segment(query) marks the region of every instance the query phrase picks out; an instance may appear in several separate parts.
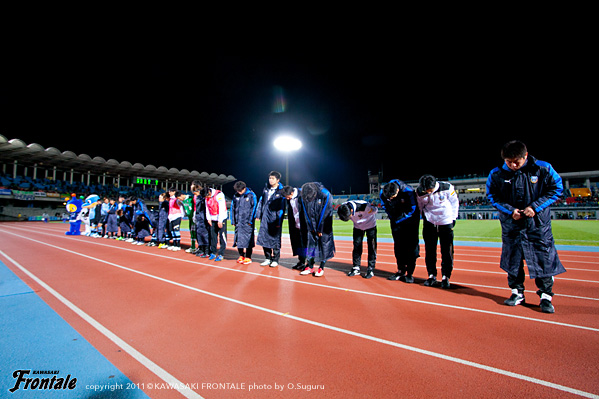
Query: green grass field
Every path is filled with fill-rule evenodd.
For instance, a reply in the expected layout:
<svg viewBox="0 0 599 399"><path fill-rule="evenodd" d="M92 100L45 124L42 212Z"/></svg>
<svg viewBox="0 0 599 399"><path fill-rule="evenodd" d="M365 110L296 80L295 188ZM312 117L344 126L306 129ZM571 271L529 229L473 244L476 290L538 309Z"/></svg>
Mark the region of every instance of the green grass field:
<svg viewBox="0 0 599 399"><path fill-rule="evenodd" d="M555 220L551 223L556 244L565 245L574 245L599 246L599 221L595 220ZM471 241L494 242L501 242L501 227L498 220L458 220L455 227L454 236L456 241ZM347 236L351 237L353 226L352 222L343 222L335 219L334 224L334 234L337 236ZM379 220L377 225L378 229L378 237L383 238L392 238L388 220ZM187 221L183 221L182 228L188 228ZM283 231L286 233L288 230L285 222ZM229 226L227 231L232 232L234 227ZM422 232L422 223L419 228ZM257 222L257 229L260 223Z"/></svg>

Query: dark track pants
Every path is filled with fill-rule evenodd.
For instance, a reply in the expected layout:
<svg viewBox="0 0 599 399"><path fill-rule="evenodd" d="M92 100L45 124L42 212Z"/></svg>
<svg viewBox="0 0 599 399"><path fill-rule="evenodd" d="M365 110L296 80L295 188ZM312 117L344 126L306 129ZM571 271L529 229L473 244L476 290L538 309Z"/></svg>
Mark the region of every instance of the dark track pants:
<svg viewBox="0 0 599 399"><path fill-rule="evenodd" d="M377 241L377 229L376 226L366 230L362 230L354 228L353 231L353 244L352 259L354 268L360 266L361 262L361 258L363 251L363 239L365 234L367 238L368 256L368 270L374 270L376 263Z"/></svg>
<svg viewBox="0 0 599 399"><path fill-rule="evenodd" d="M423 219L423 237L425 244L425 260L428 276L432 275L437 277L437 244L439 241L441 252L441 272L443 276L451 277L453 268L454 246L454 239L453 224L435 226L435 225Z"/></svg>

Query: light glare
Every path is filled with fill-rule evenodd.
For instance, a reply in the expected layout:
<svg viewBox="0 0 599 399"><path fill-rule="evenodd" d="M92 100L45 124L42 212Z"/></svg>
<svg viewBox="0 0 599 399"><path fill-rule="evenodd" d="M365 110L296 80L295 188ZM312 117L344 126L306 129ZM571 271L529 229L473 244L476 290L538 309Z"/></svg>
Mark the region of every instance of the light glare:
<svg viewBox="0 0 599 399"><path fill-rule="evenodd" d="M302 146L301 141L293 137L289 136L281 136L275 139L274 144L275 148L281 151L287 152L299 150Z"/></svg>

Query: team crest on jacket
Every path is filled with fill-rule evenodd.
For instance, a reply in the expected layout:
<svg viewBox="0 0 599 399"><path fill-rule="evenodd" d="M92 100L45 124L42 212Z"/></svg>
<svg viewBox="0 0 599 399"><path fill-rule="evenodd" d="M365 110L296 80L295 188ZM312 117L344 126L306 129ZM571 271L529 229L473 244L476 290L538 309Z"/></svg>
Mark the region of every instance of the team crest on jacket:
<svg viewBox="0 0 599 399"><path fill-rule="evenodd" d="M535 184L536 183L538 182L538 176L531 176L530 179L531 183Z"/></svg>

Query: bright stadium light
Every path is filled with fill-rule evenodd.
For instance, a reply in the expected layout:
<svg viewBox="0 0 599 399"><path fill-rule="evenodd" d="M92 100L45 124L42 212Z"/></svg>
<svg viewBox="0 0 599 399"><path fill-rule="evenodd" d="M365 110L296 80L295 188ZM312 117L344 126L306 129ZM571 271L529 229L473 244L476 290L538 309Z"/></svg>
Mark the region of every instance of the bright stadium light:
<svg viewBox="0 0 599 399"><path fill-rule="evenodd" d="M299 150L302 146L302 142L299 140L291 136L283 135L285 136L280 136L275 139L274 144L275 148L281 151L285 152L289 152Z"/></svg>
<svg viewBox="0 0 599 399"><path fill-rule="evenodd" d="M281 135L275 139L274 144L276 149L285 153L286 163L286 172L285 177L286 181L286 185L289 185L289 154L290 152L299 150L302 146L302 142L296 138L288 135Z"/></svg>

